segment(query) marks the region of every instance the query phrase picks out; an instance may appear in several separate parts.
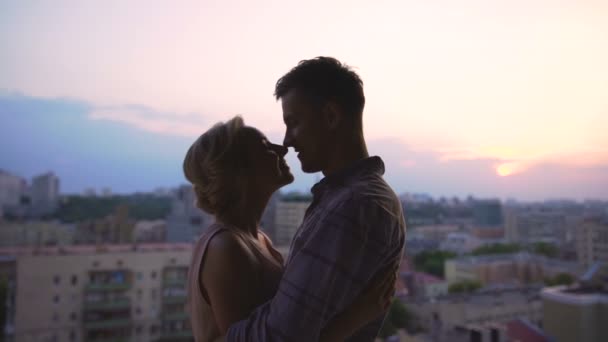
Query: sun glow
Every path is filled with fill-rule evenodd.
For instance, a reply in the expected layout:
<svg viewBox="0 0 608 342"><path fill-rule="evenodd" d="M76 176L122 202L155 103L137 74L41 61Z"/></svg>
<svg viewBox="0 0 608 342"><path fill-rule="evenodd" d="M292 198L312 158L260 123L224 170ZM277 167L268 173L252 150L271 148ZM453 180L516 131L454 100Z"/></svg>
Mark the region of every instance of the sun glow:
<svg viewBox="0 0 608 342"><path fill-rule="evenodd" d="M499 176L503 177L507 177L519 172L523 170L522 169L517 163L509 162L507 163L503 163L497 166L496 168L496 172Z"/></svg>

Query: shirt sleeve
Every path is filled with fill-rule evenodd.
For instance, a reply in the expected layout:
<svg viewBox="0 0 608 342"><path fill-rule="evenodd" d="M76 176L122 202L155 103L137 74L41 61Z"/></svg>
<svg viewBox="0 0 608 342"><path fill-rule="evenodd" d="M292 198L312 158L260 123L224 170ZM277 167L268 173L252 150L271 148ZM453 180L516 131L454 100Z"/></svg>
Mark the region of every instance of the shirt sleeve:
<svg viewBox="0 0 608 342"><path fill-rule="evenodd" d="M400 249L392 247L399 242L389 241L396 237L394 230L398 228L381 205L350 199L338 205L322 219L315 231L301 239L306 240L294 255L286 269L277 293L272 300L259 307L245 320L235 323L229 328L226 341L318 341L322 329L333 316L343 310L365 287L367 283L377 271L400 256Z"/></svg>

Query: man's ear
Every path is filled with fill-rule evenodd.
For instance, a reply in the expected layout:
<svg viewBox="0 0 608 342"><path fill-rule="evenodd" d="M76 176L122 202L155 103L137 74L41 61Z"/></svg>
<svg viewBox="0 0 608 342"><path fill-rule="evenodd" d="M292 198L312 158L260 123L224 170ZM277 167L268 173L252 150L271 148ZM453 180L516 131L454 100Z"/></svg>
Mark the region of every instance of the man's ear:
<svg viewBox="0 0 608 342"><path fill-rule="evenodd" d="M325 123L328 128L332 130L337 128L340 124L343 119L343 114L339 105L338 105L333 101L328 101L325 105L323 110L324 114Z"/></svg>

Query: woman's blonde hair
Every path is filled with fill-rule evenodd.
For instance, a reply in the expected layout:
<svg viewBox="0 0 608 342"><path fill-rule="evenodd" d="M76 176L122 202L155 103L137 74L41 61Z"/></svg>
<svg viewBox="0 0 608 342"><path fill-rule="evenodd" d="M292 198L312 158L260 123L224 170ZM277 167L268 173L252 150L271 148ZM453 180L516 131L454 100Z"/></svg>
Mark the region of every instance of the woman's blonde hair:
<svg viewBox="0 0 608 342"><path fill-rule="evenodd" d="M183 169L185 176L193 185L198 207L207 212L214 215L224 215L241 201L243 189L241 184L244 178L240 176L243 166L243 158L247 158L242 154L241 147L238 141L242 130L245 126L242 117L237 116L224 123L222 122L216 124L197 139L187 151L183 164Z"/></svg>

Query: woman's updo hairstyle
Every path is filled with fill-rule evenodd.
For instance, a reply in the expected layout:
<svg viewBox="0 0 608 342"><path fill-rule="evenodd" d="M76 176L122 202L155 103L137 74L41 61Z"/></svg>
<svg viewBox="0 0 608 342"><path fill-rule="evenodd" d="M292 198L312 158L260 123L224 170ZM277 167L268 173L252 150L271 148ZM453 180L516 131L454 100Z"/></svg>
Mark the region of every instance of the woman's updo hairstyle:
<svg viewBox="0 0 608 342"><path fill-rule="evenodd" d="M183 164L183 169L185 176L193 185L198 207L211 214L221 216L227 213L231 207L236 207L241 199L242 188L241 181L243 177L238 176L242 171L244 158L238 140L245 126L242 117L236 116L225 123L219 122L200 136L192 145L186 154Z"/></svg>

